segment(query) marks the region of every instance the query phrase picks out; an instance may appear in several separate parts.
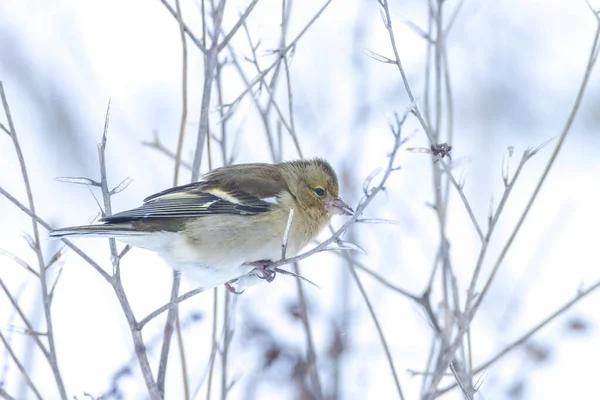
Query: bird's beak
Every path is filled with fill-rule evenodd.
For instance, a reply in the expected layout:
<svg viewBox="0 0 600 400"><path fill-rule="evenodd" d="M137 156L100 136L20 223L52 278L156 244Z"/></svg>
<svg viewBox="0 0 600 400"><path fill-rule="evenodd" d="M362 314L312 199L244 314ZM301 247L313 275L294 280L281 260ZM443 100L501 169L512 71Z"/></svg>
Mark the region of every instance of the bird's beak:
<svg viewBox="0 0 600 400"><path fill-rule="evenodd" d="M325 207L327 210L329 212L340 215L354 215L354 211L352 208L339 198L329 200Z"/></svg>

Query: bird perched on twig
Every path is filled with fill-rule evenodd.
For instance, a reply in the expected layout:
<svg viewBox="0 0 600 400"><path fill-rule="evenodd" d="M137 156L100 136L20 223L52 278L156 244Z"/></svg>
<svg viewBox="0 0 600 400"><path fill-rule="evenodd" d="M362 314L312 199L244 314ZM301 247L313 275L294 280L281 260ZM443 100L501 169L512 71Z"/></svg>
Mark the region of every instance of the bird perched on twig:
<svg viewBox="0 0 600 400"><path fill-rule="evenodd" d="M337 176L329 163L321 158L273 164L241 164L218 168L204 175L199 182L168 189L146 198L142 206L102 218L102 224L71 227L50 231L50 237L57 238L74 236L111 237L131 245L155 251L175 269L189 273L201 283L202 287L209 288L228 282L281 257L283 239L291 209L295 209L288 232L287 255L294 256L323 230L333 214L352 215L354 211L340 199ZM264 278L272 277L265 273Z"/></svg>

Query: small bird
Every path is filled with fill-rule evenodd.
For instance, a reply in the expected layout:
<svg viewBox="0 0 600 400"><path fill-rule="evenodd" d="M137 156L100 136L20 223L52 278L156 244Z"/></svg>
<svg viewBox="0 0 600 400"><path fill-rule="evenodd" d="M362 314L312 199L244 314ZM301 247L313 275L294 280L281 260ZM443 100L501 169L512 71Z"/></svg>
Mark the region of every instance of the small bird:
<svg viewBox="0 0 600 400"><path fill-rule="evenodd" d="M294 210L288 235L286 256L294 256L323 230L333 215L353 215L354 210L339 198L339 187L336 173L327 161L316 158L271 164L261 163L230 165L210 171L198 182L171 188L147 197L141 207L103 217L100 224L71 227L50 231L51 238L78 236L115 238L122 242L156 252L174 269L188 273L206 289L225 283L229 290L233 290L229 282L250 272L255 268L267 272L261 277L271 281L274 273L264 270L264 266L281 258L283 239L291 209Z"/></svg>

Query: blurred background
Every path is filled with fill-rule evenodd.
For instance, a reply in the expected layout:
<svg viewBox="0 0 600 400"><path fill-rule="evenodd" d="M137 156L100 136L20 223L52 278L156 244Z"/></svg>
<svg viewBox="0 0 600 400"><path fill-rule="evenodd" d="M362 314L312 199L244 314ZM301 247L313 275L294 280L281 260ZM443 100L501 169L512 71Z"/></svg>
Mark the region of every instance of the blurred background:
<svg viewBox="0 0 600 400"><path fill-rule="evenodd" d="M113 198L113 211L136 207L144 197L173 185L174 160L145 141L175 152L181 115L182 48L177 21L160 1L3 0L0 4L0 74L29 171L37 214L56 227L89 223L99 213L96 188L55 181L55 177L82 176L99 179L97 150L109 100L111 104L106 156L110 187L131 176L133 184ZM514 146L513 171L522 152L561 134L581 84L597 23L585 1L445 0L444 21L453 24L445 40L452 99L454 175L465 180L464 191L481 226L486 228L490 199L499 200L503 192L502 165L508 146ZM470 328L473 366L481 365L600 278L597 249L600 195L600 74L594 70L580 110L556 162ZM340 175L342 197L353 205L361 198L364 178L386 164L393 140L388 124L411 105L397 68L365 55L369 51L394 58L377 1L333 0L297 43L289 59L295 126L303 156L327 158ZM52 280L62 268L52 307L58 361L69 396L134 399L147 397L126 322L112 289L91 267L69 250L49 273ZM301 274L320 286L303 285L324 399L397 398L394 382L376 327L342 257L323 252L300 263ZM228 348L227 379L229 399L311 399L306 342L294 277L278 276L274 282L261 284L229 299L229 322L233 328ZM599 398L600 342L598 334L600 295L588 296L478 376L479 399ZM351 255L390 282L420 297L427 284L440 242L438 219L429 204L434 202L431 155L399 151L399 169L365 212L365 217L395 220L398 224L358 224L345 237L365 249L366 254ZM418 399L434 333L421 307L362 272L357 271L382 326L406 399ZM270 97L264 88L243 97L223 123L215 84L210 110L211 160L213 168L224 164L218 141L226 124L226 154L235 162L273 162L267 139L268 126L283 160L299 158L295 145L274 110L264 122L252 97L265 107ZM238 69L251 81L257 74L250 37L261 69L273 64L281 39L282 1L261 0L220 57L222 104L232 103L247 88ZM193 399L207 398L213 327L213 294L210 290L180 304L180 317ZM423 0L390 1L390 12L400 56L419 105L425 102L427 42L413 27L428 28L428 4ZM138 320L169 300L172 270L154 254L135 248L122 261L124 287ZM450 188L446 232L459 293L465 297L481 244L455 188ZM501 217L489 247L480 282L484 282L532 193L557 140L553 141L526 164ZM45 398L58 398L52 374L5 295L0 296L0 327ZM38 279L0 254L0 277L41 332L45 329ZM196 144L204 73L204 56L188 38L188 115L182 159L191 162ZM0 247L36 266L36 259L22 233L31 231L31 219L0 195ZM0 186L24 203L27 199L11 138L0 133ZM299 35L326 1L288 1L287 42ZM2 346L0 350L0 387L21 399L35 398ZM167 374L166 399L184 399L178 353L174 340ZM151 364L157 368L165 315L152 321L143 332ZM110 272L109 246L104 239L79 239L75 243ZM182 17L198 38L202 37L202 0L181 0ZM229 33L250 1L227 1L222 28ZM402 132L412 136L405 148L430 145L417 120L410 116ZM288 112L287 82L281 77L272 94L287 119ZM221 398L222 354L216 353L211 398ZM217 339L222 346L225 288L218 288ZM41 229L42 247L48 258L59 248ZM442 290L434 284L433 309L439 311ZM183 276L182 292L198 286ZM182 167L180 183L189 183L190 172ZM455 389L441 398L458 399L463 395ZM210 168L205 154L201 172ZM455 382L450 374L440 387ZM345 221L333 218L334 228Z"/></svg>

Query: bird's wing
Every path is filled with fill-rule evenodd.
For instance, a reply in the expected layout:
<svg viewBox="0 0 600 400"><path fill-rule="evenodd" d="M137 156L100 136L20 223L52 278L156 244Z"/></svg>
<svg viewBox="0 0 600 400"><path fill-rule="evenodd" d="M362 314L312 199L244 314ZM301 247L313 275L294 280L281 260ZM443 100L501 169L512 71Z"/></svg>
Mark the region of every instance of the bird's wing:
<svg viewBox="0 0 600 400"><path fill-rule="evenodd" d="M146 198L143 205L137 208L105 217L100 221L112 223L152 218L187 218L226 214L235 215L254 215L271 210L277 204L273 201L286 187L283 179L270 179L265 181L264 176L240 173L228 167L226 172L217 170L213 173L206 175L203 181L172 188L163 191ZM269 164L260 164L262 168Z"/></svg>

